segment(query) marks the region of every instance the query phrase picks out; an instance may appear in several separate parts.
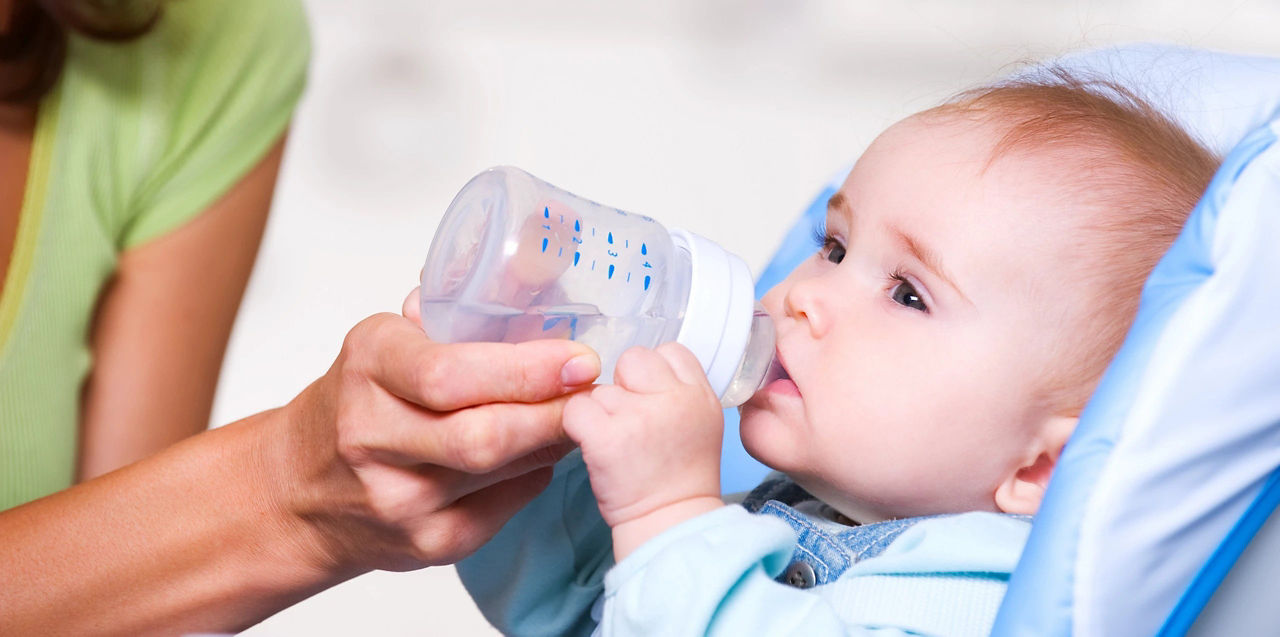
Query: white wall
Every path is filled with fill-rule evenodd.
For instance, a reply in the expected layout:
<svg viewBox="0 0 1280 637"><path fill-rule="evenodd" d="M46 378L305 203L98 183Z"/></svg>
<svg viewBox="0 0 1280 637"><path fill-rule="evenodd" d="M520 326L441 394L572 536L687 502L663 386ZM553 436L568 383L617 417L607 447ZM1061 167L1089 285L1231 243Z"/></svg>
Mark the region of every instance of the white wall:
<svg viewBox="0 0 1280 637"><path fill-rule="evenodd" d="M284 402L327 368L349 326L371 313L397 310L415 280L435 225L454 193L469 176L490 165L515 164L576 193L712 237L745 258L757 273L775 247L780 234L827 176L851 161L889 122L975 83L994 78L1016 62L1087 46L1151 39L1280 56L1280 5L1263 0L1216 3L1197 1L1000 1L964 3L939 0L649 0L638 2L483 0L309 0L315 43L310 89L295 122L272 219L226 360L213 420L221 424ZM317 596L249 630L250 635L492 634L448 567L407 574L372 573Z"/></svg>

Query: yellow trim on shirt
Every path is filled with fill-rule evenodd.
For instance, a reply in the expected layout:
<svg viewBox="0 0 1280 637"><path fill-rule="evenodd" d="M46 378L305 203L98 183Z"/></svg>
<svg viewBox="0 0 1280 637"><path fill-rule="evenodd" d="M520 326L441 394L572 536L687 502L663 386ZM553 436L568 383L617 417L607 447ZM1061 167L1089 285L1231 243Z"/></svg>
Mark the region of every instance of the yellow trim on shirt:
<svg viewBox="0 0 1280 637"><path fill-rule="evenodd" d="M25 288L36 251L43 215L52 159L61 93L60 88L47 96L39 109L17 228L4 288L0 295L0 355L4 354L24 296Z"/></svg>

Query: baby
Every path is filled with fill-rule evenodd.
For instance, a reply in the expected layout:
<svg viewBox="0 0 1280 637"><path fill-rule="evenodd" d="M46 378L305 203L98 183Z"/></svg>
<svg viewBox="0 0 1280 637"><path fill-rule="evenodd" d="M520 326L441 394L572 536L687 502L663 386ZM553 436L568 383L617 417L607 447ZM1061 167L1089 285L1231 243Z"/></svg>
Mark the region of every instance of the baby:
<svg viewBox="0 0 1280 637"><path fill-rule="evenodd" d="M721 500L718 467L723 425L720 407L692 353L678 345L629 350L617 363L614 384L576 395L565 408L564 430L581 448L558 465L552 485L458 571L488 619L505 632L520 634L850 634L987 634L1054 466L1087 400L1131 324L1145 277L1173 240L1216 169L1217 158L1171 122L1122 88L1051 71L971 92L891 126L870 145L830 203L818 251L763 299L777 326L777 355L788 376L765 387L741 408L741 438L750 454L778 471L737 505Z"/></svg>

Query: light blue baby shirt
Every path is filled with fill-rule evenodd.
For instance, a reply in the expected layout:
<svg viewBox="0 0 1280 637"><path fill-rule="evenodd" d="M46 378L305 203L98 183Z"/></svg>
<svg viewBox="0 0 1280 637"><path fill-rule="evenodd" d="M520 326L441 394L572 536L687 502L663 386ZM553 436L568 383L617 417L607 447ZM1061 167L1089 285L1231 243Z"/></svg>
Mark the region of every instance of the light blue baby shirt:
<svg viewBox="0 0 1280 637"><path fill-rule="evenodd" d="M838 539L831 522L800 514L797 510L772 501L758 514L733 504L675 526L646 543L615 567L610 530L599 515L580 454L573 452L558 464L551 485L473 556L457 564L460 577L488 620L507 635L729 635L802 633L806 635L987 635L1031 526L1026 520L988 513L971 513L923 519L908 526L874 557L856 559L830 578L823 577L820 553ZM816 585L802 589L775 580L798 561L819 564Z"/></svg>

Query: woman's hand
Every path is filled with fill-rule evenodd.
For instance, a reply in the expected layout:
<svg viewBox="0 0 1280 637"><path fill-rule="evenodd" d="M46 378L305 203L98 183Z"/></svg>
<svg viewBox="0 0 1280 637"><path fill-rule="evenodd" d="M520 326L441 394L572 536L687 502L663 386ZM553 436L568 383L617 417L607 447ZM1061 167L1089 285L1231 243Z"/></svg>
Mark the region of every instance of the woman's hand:
<svg viewBox="0 0 1280 637"><path fill-rule="evenodd" d="M615 556L619 561L645 541L669 527L720 506L719 464L723 427L722 409L696 357L686 347L670 342L652 350L633 348L623 353L616 366L613 385L602 385L571 398L564 410L564 429L580 445L600 512L613 531Z"/></svg>
<svg viewBox="0 0 1280 637"><path fill-rule="evenodd" d="M236 631L315 593L369 569L406 569L455 561L481 545L546 484L553 463L571 447L560 426L565 394L590 383L600 371L600 361L587 347L566 341L443 345L429 341L413 320L382 313L352 328L331 369L287 405L192 437L140 461L58 493L0 513L0 581L17 585L0 585L0 634L134 634Z"/></svg>
<svg viewBox="0 0 1280 637"><path fill-rule="evenodd" d="M407 318L390 314L371 316L351 330L332 368L285 408L291 432L281 458L282 484L294 484L283 503L319 542L321 566L334 571L401 570L454 562L475 550L549 483L553 464L573 447L560 426L567 393L588 385L600 373L600 360L588 347L567 341L537 341L519 344L483 343L441 344L429 341L416 322L415 302L406 301Z"/></svg>

